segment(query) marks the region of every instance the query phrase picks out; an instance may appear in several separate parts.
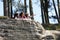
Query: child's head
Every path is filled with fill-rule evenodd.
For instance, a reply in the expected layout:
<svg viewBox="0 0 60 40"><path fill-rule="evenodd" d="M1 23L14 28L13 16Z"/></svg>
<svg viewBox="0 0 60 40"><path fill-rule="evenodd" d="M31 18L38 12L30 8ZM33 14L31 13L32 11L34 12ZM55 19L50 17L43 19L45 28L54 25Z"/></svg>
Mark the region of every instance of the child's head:
<svg viewBox="0 0 60 40"><path fill-rule="evenodd" d="M22 12L18 15L22 17L23 16L25 16L24 12Z"/></svg>

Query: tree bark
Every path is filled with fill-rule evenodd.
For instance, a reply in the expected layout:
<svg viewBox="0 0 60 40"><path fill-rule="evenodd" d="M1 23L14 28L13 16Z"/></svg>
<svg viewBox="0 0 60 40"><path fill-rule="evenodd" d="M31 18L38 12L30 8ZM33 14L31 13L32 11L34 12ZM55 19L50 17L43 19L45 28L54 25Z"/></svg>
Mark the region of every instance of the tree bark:
<svg viewBox="0 0 60 40"><path fill-rule="evenodd" d="M33 11L32 4L32 0L29 0L29 6L30 12L30 16L32 16L31 19L35 19L33 17Z"/></svg>
<svg viewBox="0 0 60 40"><path fill-rule="evenodd" d="M59 20L60 18L60 1L59 3Z"/></svg>
<svg viewBox="0 0 60 40"><path fill-rule="evenodd" d="M24 0L24 1L25 13L27 13L27 7L26 0Z"/></svg>
<svg viewBox="0 0 60 40"><path fill-rule="evenodd" d="M7 9L7 0L3 0L4 8L4 16L8 16Z"/></svg>
<svg viewBox="0 0 60 40"><path fill-rule="evenodd" d="M48 11L48 0L43 0L45 1L44 6L44 14L45 20L45 24L49 24L49 20Z"/></svg>
<svg viewBox="0 0 60 40"><path fill-rule="evenodd" d="M8 17L11 18L11 0L8 0Z"/></svg>
<svg viewBox="0 0 60 40"><path fill-rule="evenodd" d="M46 23L44 22L44 18L43 7L43 0L40 0L41 8L42 20L42 24Z"/></svg>
<svg viewBox="0 0 60 40"><path fill-rule="evenodd" d="M13 14L12 7L12 0L11 1L11 19Z"/></svg>

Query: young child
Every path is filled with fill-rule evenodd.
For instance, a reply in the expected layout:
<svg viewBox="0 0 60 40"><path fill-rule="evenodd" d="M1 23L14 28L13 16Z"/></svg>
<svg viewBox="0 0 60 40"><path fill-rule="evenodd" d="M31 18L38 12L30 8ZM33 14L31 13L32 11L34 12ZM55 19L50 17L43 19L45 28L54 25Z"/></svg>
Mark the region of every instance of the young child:
<svg viewBox="0 0 60 40"><path fill-rule="evenodd" d="M26 16L26 20L31 20L31 16L27 15L29 14L27 13L24 15Z"/></svg>
<svg viewBox="0 0 60 40"><path fill-rule="evenodd" d="M29 15L27 13L25 14L26 18L29 18Z"/></svg>
<svg viewBox="0 0 60 40"><path fill-rule="evenodd" d="M19 18L26 18L24 12L22 12L19 14Z"/></svg>
<svg viewBox="0 0 60 40"><path fill-rule="evenodd" d="M30 18L36 15L33 15L29 16L27 12L26 15L25 13L26 18Z"/></svg>

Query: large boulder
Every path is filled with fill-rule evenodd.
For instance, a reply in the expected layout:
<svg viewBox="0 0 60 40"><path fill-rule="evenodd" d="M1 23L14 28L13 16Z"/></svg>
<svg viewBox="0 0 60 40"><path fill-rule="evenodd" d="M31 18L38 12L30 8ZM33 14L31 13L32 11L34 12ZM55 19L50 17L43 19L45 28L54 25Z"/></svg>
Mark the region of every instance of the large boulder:
<svg viewBox="0 0 60 40"><path fill-rule="evenodd" d="M34 21L29 20L25 21L27 20L21 20L9 19L0 19L0 35L2 40L40 40L39 37L36 36L36 26L37 26Z"/></svg>
<svg viewBox="0 0 60 40"><path fill-rule="evenodd" d="M32 20L22 20L8 19L0 19L0 40L45 40L50 38L51 40L51 38L55 39L54 35L55 36L51 31L49 31L45 30L41 24Z"/></svg>

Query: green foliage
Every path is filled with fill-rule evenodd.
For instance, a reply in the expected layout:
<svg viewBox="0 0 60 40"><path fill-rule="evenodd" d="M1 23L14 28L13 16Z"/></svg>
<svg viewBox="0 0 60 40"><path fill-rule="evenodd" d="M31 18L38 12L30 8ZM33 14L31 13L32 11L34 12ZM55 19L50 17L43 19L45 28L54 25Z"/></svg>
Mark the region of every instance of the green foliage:
<svg viewBox="0 0 60 40"><path fill-rule="evenodd" d="M60 26L59 24L56 28L56 30L60 30Z"/></svg>
<svg viewBox="0 0 60 40"><path fill-rule="evenodd" d="M9 17L5 16L0 16L0 19L7 19Z"/></svg>
<svg viewBox="0 0 60 40"><path fill-rule="evenodd" d="M43 25L46 30L60 30L60 25L58 24L53 25L55 24L51 24L47 25L45 24Z"/></svg>

